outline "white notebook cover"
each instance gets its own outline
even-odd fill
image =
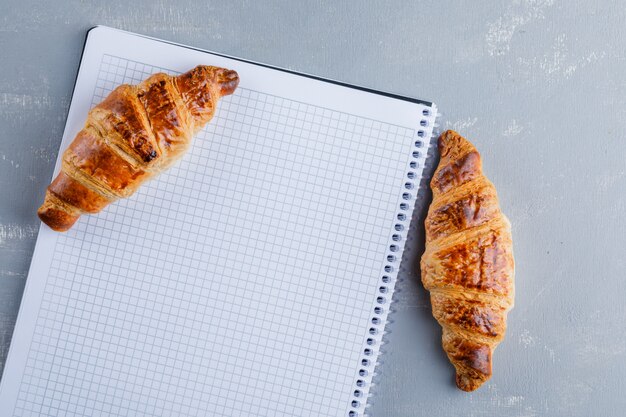
[[[113,204],[95,216],[83,216],[69,232],[62,234],[41,226],[0,390],[1,415],[130,416],[363,416],[389,307],[436,114],[433,104],[365,90],[104,27],[96,27],[88,33],[55,172],[60,168],[60,155],[83,125],[88,111],[120,83],[138,83],[154,72],[181,73],[201,63],[237,69],[242,82],[233,96],[222,98],[213,121],[197,135],[188,154],[168,172],[142,186],[131,198]]]

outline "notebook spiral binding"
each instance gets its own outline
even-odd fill
[[[380,356],[385,330],[385,325],[388,321],[387,317],[390,311],[391,299],[401,260],[399,256],[404,245],[412,216],[410,200],[415,199],[419,185],[418,181],[421,176],[416,171],[420,166],[419,159],[427,153],[431,137],[440,130],[437,121],[441,115],[435,108],[423,110],[413,149],[406,174],[406,181],[403,186],[402,201],[398,204],[393,232],[387,249],[386,260],[380,277],[376,300],[369,323],[369,327],[364,349],[361,353],[358,375],[354,383],[354,390],[351,396],[347,417],[366,417],[367,399],[372,396],[370,389],[376,367],[381,360],[371,360]],[[435,119],[431,118],[432,112],[435,112]]]

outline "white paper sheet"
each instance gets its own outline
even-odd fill
[[[128,416],[342,416],[363,414],[419,181],[436,111],[433,106],[380,95],[99,26],[89,32],[61,147],[61,153],[81,128],[89,110],[120,83],[137,83],[158,70],[178,74],[202,63],[236,69],[242,81],[235,95],[223,98],[213,121],[197,135],[188,154],[171,170],[145,185],[131,198],[113,204],[96,216],[83,216],[69,233],[61,234],[41,228],[0,389],[1,415]]]

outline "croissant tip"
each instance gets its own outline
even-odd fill
[[[220,92],[222,96],[227,95],[233,94],[239,83],[239,76],[237,72],[233,70],[225,69],[220,69],[216,75],[216,79],[220,86]]]
[[[68,230],[73,226],[80,216],[71,214],[63,210],[54,207],[50,207],[45,202],[38,210],[37,214],[41,221],[51,228],[53,230],[59,232],[64,232]]]
[[[441,156],[445,156],[457,153],[454,149],[460,150],[464,149],[467,151],[475,151],[475,148],[473,144],[459,133],[453,130],[447,130],[440,135],[438,141],[438,148]]]
[[[456,139],[464,139],[459,133],[453,130],[445,130],[439,137],[438,142],[438,146],[440,151],[444,148],[450,146],[451,142]]]
[[[482,385],[484,381],[480,381],[469,376],[469,375],[462,374],[456,373],[456,383],[457,387],[463,391],[468,392],[472,392],[478,389]]]

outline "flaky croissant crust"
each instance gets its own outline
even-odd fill
[[[510,223],[500,210],[496,191],[492,183],[483,175],[480,155],[472,144],[454,131],[447,131],[440,136],[438,144],[441,158],[431,182],[433,198],[425,223],[426,235],[426,249],[421,260],[422,283],[430,293],[433,315],[443,328],[442,340],[444,349],[456,370],[456,382],[459,389],[472,392],[489,379],[492,373],[492,353],[505,336],[507,313],[514,305],[514,264]]]
[[[84,127],[77,135],[62,157],[62,170],[47,190],[44,202],[37,212],[41,220],[56,231],[67,231],[83,213],[97,213],[116,199],[128,197],[146,180],[165,170],[181,157],[191,144],[192,138],[213,116],[219,99],[225,95],[232,94],[238,85],[239,79],[236,72],[222,68],[201,65],[179,76],[172,76],[162,73],[155,74],[136,86],[125,84],[118,87],[90,111]]]

